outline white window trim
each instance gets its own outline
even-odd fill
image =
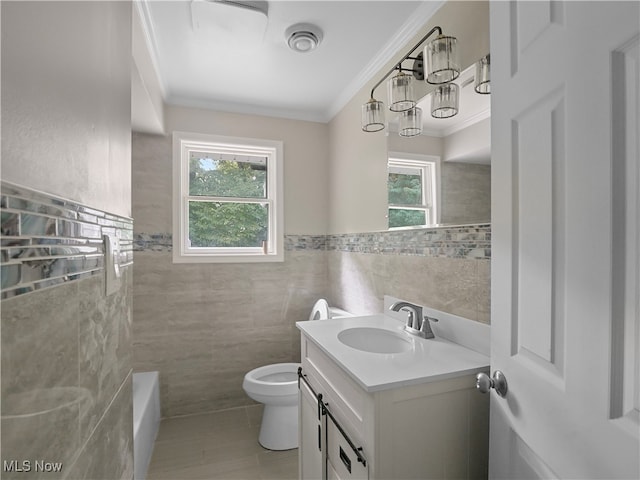
[[[279,141],[182,132],[178,131],[173,133],[173,263],[238,263],[261,262],[284,262],[284,215],[283,192],[283,143]],[[188,228],[189,172],[188,152],[192,150],[205,151],[213,147],[217,150],[228,149],[233,152],[256,153],[267,156],[267,197],[263,202],[269,205],[270,213],[269,237],[265,251],[261,248],[205,248],[191,249],[188,244]]]
[[[398,208],[423,210],[429,205],[434,222],[428,224],[427,227],[440,224],[440,218],[441,193],[440,182],[440,157],[432,155],[412,154],[401,152],[388,152],[388,169],[393,166],[421,168],[425,174],[429,168],[433,169],[433,175],[428,175],[430,180],[430,184],[423,183],[423,198],[426,196],[429,190],[435,192],[433,204],[415,207],[407,206],[397,206]],[[396,230],[424,228],[425,225],[415,225],[417,226],[393,227],[389,227],[388,230]],[[388,209],[396,207],[394,205],[388,205]],[[422,176],[427,179],[427,174]]]

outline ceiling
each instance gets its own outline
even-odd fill
[[[166,103],[234,112],[327,122],[408,42],[444,1],[421,1],[379,0],[371,1],[283,0],[263,2],[269,9],[266,16],[247,9],[209,0],[178,1],[144,0],[139,3],[148,44]],[[286,29],[297,23],[310,23],[320,28],[323,38],[316,49],[306,54],[289,50],[285,36]]]

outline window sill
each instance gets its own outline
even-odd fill
[[[284,262],[284,253],[272,254],[266,255],[262,253],[256,254],[244,254],[240,255],[222,254],[218,255],[212,254],[181,254],[174,251],[173,256],[173,263],[256,263],[279,262]]]

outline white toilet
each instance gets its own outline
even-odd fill
[[[244,375],[243,388],[249,397],[256,401],[264,404],[263,416],[259,436],[259,443],[264,447],[271,450],[286,450],[298,447],[298,397],[297,374],[299,363],[278,363],[257,368]],[[319,299],[312,309],[309,320],[317,320],[343,317],[352,315],[341,309],[330,307],[325,299]]]

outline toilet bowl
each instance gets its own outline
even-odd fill
[[[297,371],[300,363],[279,363],[263,366],[252,370],[245,375],[243,382],[243,388],[249,397],[256,401],[264,404],[261,426],[258,441],[264,447],[271,450],[286,450],[298,447],[298,394]],[[348,312],[329,306],[325,299],[321,299],[316,302],[311,312],[309,320],[318,320],[351,316]]]
[[[278,363],[257,368],[244,375],[243,388],[249,397],[256,401],[264,404],[263,416],[258,441],[264,447],[271,450],[283,450],[296,448],[298,444],[297,434],[298,426],[298,401],[297,370],[300,364],[294,363]]]

